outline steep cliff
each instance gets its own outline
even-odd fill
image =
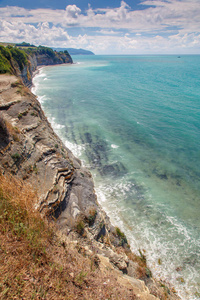
[[[37,47],[17,47],[9,46],[5,47],[0,45],[0,74],[8,73],[13,74],[17,76],[22,78],[23,83],[27,86],[30,87],[32,83],[32,78],[34,71],[36,71],[37,67],[43,65],[51,65],[67,63],[71,64],[73,61],[71,57],[67,51],[62,52],[58,52],[54,51],[50,48],[41,46]]]
[[[90,173],[63,143],[55,133],[45,116],[37,99],[23,83],[29,84],[32,79],[27,77],[32,74],[38,64],[44,63],[43,54],[35,54],[30,57],[28,64],[21,71],[21,79],[13,75],[0,75],[0,170],[1,174],[11,173],[17,178],[30,184],[35,191],[37,200],[34,204],[43,216],[56,221],[62,234],[62,238],[66,244],[69,239],[81,244],[79,248],[88,259],[95,255],[98,267],[104,272],[108,269],[112,269],[120,284],[134,291],[134,297],[129,299],[178,299],[176,295],[155,281],[146,265],[145,255],[141,253],[141,257],[134,256],[130,250],[125,235],[117,228],[113,227],[108,218],[98,203],[94,189],[93,180]],[[52,63],[51,58],[46,61]]]

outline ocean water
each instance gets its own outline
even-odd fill
[[[183,300],[200,299],[200,71],[200,56],[73,56],[75,64],[69,65],[54,66],[42,68],[34,78],[34,86],[33,91],[37,96],[54,129],[73,153],[80,158],[93,174],[98,200],[110,217],[113,224],[118,226],[127,234],[132,250],[136,252],[140,249],[144,252],[154,277],[171,284]]]

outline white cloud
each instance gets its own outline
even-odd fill
[[[0,39],[1,41],[12,42],[16,42],[27,41],[38,45],[40,44],[53,46],[54,44],[56,45],[59,41],[66,42],[71,38],[63,28],[54,26],[50,27],[49,23],[48,22],[38,23],[37,27],[30,24],[26,24],[20,21],[21,22],[14,22],[0,21]]]
[[[98,32],[98,30],[95,32],[100,33],[104,35],[117,35],[122,33],[120,31],[116,31],[110,30],[102,29],[100,30]]]
[[[10,7],[0,8],[0,16],[2,20],[13,21],[22,21],[26,23],[51,22],[56,25],[58,24],[70,27],[70,26],[111,28],[123,28],[140,31],[163,30],[170,26],[177,26],[185,31],[190,30],[200,31],[200,7],[199,2],[195,0],[191,1],[187,0],[177,1],[179,0],[159,1],[154,0],[150,1],[147,0],[142,3],[145,9],[143,10],[137,10],[133,11],[124,1],[121,2],[121,6],[117,8],[95,9],[94,11],[90,6],[87,11],[87,15],[82,14],[80,9],[75,5],[68,5],[65,10],[38,9],[30,10],[18,7]],[[148,6],[152,4],[152,8]]]
[[[79,14],[81,13],[81,9],[79,8],[75,5],[69,5],[67,6],[66,7],[66,12],[68,16],[74,18],[78,18]]]
[[[42,44],[51,46],[86,47],[92,50],[96,53],[114,53],[144,52],[147,51],[152,52],[187,51],[185,50],[198,52],[200,48],[200,9],[199,0],[147,0],[142,2],[144,10],[133,10],[127,5],[125,1],[122,1],[120,7],[115,8],[93,9],[89,6],[85,14],[81,12],[80,8],[75,5],[68,5],[65,10],[39,9],[34,9],[30,10],[18,7],[8,7],[0,8],[0,40],[14,42],[22,40],[36,44]],[[81,34],[74,36],[70,36],[67,29],[72,27],[83,28],[85,34]],[[89,33],[89,28],[93,28],[91,36]],[[124,36],[121,35],[125,32]]]

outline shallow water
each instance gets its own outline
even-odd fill
[[[54,128],[73,152],[83,160],[93,173],[98,199],[111,218],[112,222],[126,232],[133,250],[144,249],[147,257],[149,266],[152,270],[155,277],[164,279],[174,285],[179,295],[184,299],[199,299],[200,293],[200,241],[199,237],[200,221],[199,215],[200,211],[200,173],[199,169],[200,155],[200,75],[199,70],[200,56],[140,56],[77,56],[73,59],[78,63],[70,66],[64,65],[43,68],[34,79],[35,86],[33,90],[38,96],[43,108]]]

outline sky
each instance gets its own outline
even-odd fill
[[[0,42],[28,42],[35,45],[42,45],[51,47],[76,48],[81,48],[93,51],[96,54],[200,54],[200,0],[126,0],[124,1],[112,0],[5,0],[0,0]]]

